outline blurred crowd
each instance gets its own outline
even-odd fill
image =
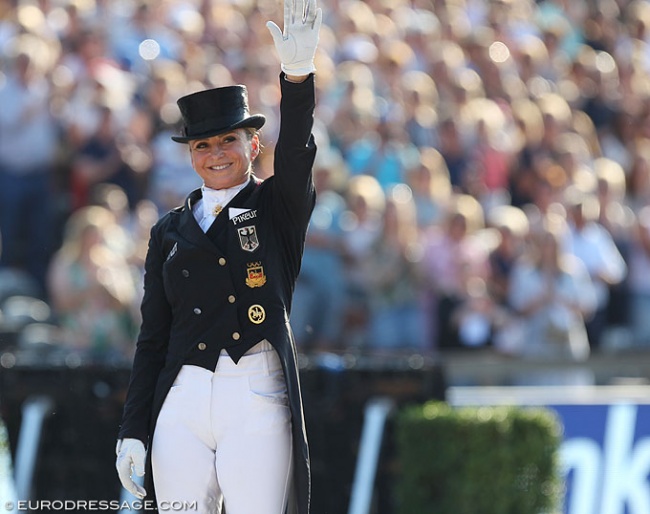
[[[319,149],[314,174],[318,194],[291,316],[299,346],[306,351],[430,352],[485,349],[525,358],[583,360],[595,351],[650,348],[650,2],[637,0],[327,0],[317,59],[317,105],[315,135]],[[268,121],[261,135],[264,147],[254,172],[263,179],[272,173],[273,148],[278,126],[279,64],[265,24],[268,19],[281,23],[281,0],[0,0],[0,300],[30,293],[46,302],[66,344],[94,352],[130,355],[138,326],[143,262],[150,227],[161,214],[181,203],[189,191],[200,185],[190,167],[188,149],[169,140],[180,128],[176,98],[203,88],[242,83],[248,86],[252,111],[264,113]]]

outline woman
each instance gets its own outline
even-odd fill
[[[55,253],[47,275],[52,304],[66,335],[66,339],[72,347],[85,353],[86,357],[100,360],[114,358],[129,359],[133,357],[131,341],[137,328],[135,313],[136,301],[136,283],[134,274],[128,263],[127,249],[120,242],[125,242],[127,237],[110,210],[97,205],[80,208],[67,220],[64,240],[61,248]]]
[[[509,302],[525,323],[525,336],[521,351],[523,357],[566,360],[566,362],[580,362],[587,358],[590,350],[586,332],[585,319],[595,310],[596,298],[592,282],[583,263],[561,249],[559,229],[551,224],[533,235],[534,244],[530,254],[518,260],[512,271],[509,290]],[[579,369],[571,369],[567,371],[544,372],[538,377],[527,374],[525,383],[558,384],[582,383],[591,379]]]
[[[444,350],[458,348],[460,344],[452,320],[456,311],[468,296],[467,288],[471,278],[487,280],[489,270],[488,253],[483,243],[476,237],[477,232],[484,227],[484,215],[483,210],[476,198],[463,194],[452,195],[448,205],[444,220],[440,226],[435,225],[422,236],[423,254],[420,264],[420,273],[424,278],[424,284],[431,324],[432,347]]]
[[[322,13],[312,0],[307,5],[284,3],[284,34],[272,21],[268,24],[281,60],[281,126],[274,157],[274,176],[262,182],[252,175],[252,164],[261,149],[257,132],[265,122],[264,115],[249,115],[246,87],[232,86],[199,92],[178,100],[185,126],[183,135],[171,139],[188,144],[193,167],[205,185],[189,194],[184,205],[166,214],[152,229],[147,258],[141,327],[118,443],[117,469],[124,486],[141,499],[148,493],[155,494],[159,509],[174,502],[188,502],[191,512],[220,513],[223,503],[229,514],[281,514],[285,512],[309,513],[309,465],[293,336],[288,323],[292,293],[299,270],[306,230],[315,200],[311,172],[316,149],[311,133],[314,107],[314,59]],[[144,489],[131,481],[131,470],[142,475],[148,446]]]

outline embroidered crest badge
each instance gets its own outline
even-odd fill
[[[260,262],[253,262],[251,263],[247,263],[247,272],[246,285],[251,288],[261,287],[266,283],[267,279],[265,275],[263,267]]]
[[[250,306],[248,310],[248,316],[250,321],[255,324],[261,324],[265,320],[266,314],[264,309],[260,304],[255,304]]]
[[[240,243],[241,248],[246,251],[252,252],[259,247],[259,241],[258,239],[255,224],[250,226],[242,227],[237,229],[239,237]]]

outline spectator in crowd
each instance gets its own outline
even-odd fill
[[[44,290],[47,266],[53,250],[54,209],[53,182],[59,147],[59,125],[51,110],[53,88],[46,75],[51,67],[53,56],[42,41],[25,39],[14,40],[13,50],[14,54],[4,82],[0,82],[0,183],[0,232],[3,236],[4,246],[0,263],[3,267],[23,268],[34,277]]]
[[[434,106],[438,104],[438,93],[435,83],[432,78],[422,71],[411,71],[404,74],[402,81],[402,86],[404,90],[404,124],[409,140],[418,148],[433,147],[435,143],[435,123],[437,119],[437,114]]]
[[[487,225],[497,231],[497,243],[488,256],[489,266],[489,277],[487,283],[487,288],[495,302],[505,308],[509,307],[509,295],[512,270],[522,256],[529,233],[529,222],[525,213],[519,208],[508,205],[492,208],[488,213]]]
[[[405,183],[411,188],[416,210],[416,220],[419,231],[423,232],[429,227],[440,224],[444,216],[447,200],[451,192],[451,184],[449,178],[449,172],[439,151],[432,147],[424,147],[419,150],[420,157],[417,163],[407,171]]]
[[[116,358],[126,360],[132,357],[133,348],[132,341],[135,335],[134,304],[136,297],[136,284],[125,255],[116,250],[109,242],[126,238],[114,216],[108,209],[98,206],[89,206],[77,210],[67,222],[63,245],[55,254],[48,272],[48,282],[53,310],[66,334],[66,339],[72,348],[79,350],[91,359],[107,359]]]
[[[336,349],[341,349],[341,339],[345,312],[347,308],[346,286],[344,266],[342,216],[346,207],[345,200],[339,191],[347,177],[347,170],[340,155],[336,150],[318,152],[313,170],[314,181],[317,197],[308,233],[306,238],[301,271],[297,281],[291,315],[292,324],[299,347],[304,350],[330,351]]]
[[[96,147],[100,141],[104,146],[108,144],[105,140],[107,134],[116,138],[122,125],[122,118],[133,100],[134,78],[120,68],[117,62],[105,54],[105,40],[101,29],[94,31],[87,29],[76,37],[77,42],[61,59],[56,71],[63,77],[60,93],[65,99],[59,114],[65,134],[65,144],[74,159],[81,150],[88,146]]]
[[[512,101],[510,105],[512,120],[516,127],[514,136],[515,142],[515,154],[513,159],[516,163],[511,171],[509,179],[508,189],[511,199],[511,204],[516,207],[521,207],[532,202],[537,188],[537,183],[540,178],[540,150],[543,133],[543,119],[541,110],[536,102],[527,98],[519,98]]]
[[[14,3],[9,0],[2,0],[0,3],[0,46],[4,47],[6,43],[15,33],[16,29],[14,21],[16,9]]]
[[[639,138],[634,141],[631,152],[630,165],[626,172],[626,201],[633,209],[638,211],[646,205],[650,200],[650,139],[644,138]]]
[[[625,196],[626,188],[626,179],[623,167],[615,161],[606,157],[599,157],[593,161],[593,167],[597,182],[595,194],[599,204],[599,211],[598,224],[605,228],[611,235],[615,245],[629,269],[634,228],[637,222],[635,212],[626,202]],[[610,298],[608,308],[606,326],[614,328],[621,328],[626,334],[630,321],[630,278],[628,273],[618,284],[614,284],[609,287]]]
[[[451,115],[441,120],[438,128],[439,136],[439,144],[438,149],[444,158],[450,177],[451,184],[455,192],[468,192],[465,188],[468,178],[470,167],[471,156],[465,147],[461,137],[458,121]]]
[[[387,349],[397,350],[406,349],[422,351],[426,345],[424,316],[421,297],[422,292],[419,265],[421,254],[418,239],[418,229],[416,221],[416,212],[411,190],[404,183],[389,189],[383,214],[380,233],[361,265],[369,308],[368,330],[365,343],[367,348],[380,351]]]
[[[551,166],[558,166],[554,171],[557,177],[554,181],[562,190],[574,184],[578,188],[587,191],[594,191],[596,188],[596,176],[593,169],[593,156],[587,143],[583,137],[576,133],[567,131],[559,135],[553,149],[553,156],[551,160]]]
[[[561,222],[550,217],[545,220],[545,227],[532,235],[532,243],[527,254],[517,262],[512,272],[509,291],[509,302],[524,321],[525,327],[519,354],[525,358],[554,359],[579,362],[586,359],[591,352],[585,322],[597,307],[597,298],[588,272],[584,264],[578,259],[564,251],[561,245]],[[526,379],[526,383],[569,383],[582,381],[585,377],[572,371],[566,375],[560,371],[544,373],[541,378],[530,374]]]
[[[114,233],[108,244],[117,252],[125,257],[133,275],[136,283],[142,285],[144,274],[144,269],[147,247],[147,242],[150,230],[159,217],[159,210],[151,200],[142,200],[136,204],[135,208],[131,209],[126,193],[121,187],[114,184],[100,184],[94,187],[90,198],[90,204],[106,208],[114,215],[115,219],[121,230]],[[139,301],[134,303],[136,310],[134,317],[140,320]],[[137,288],[138,296],[142,295],[142,288]]]
[[[336,147],[348,162],[347,155],[352,145],[373,128],[376,122],[377,110],[377,101],[374,91],[374,81],[371,68],[366,64],[358,62],[343,62],[337,67],[340,78],[326,94],[326,101],[332,112],[329,130],[331,144]]]
[[[485,281],[477,277],[472,277],[467,281],[466,294],[454,311],[450,323],[458,340],[459,348],[471,350],[499,347],[499,351],[503,349],[502,336],[500,336],[511,321],[511,314],[507,309],[498,303],[489,290]]]
[[[535,150],[534,161],[544,163],[551,161],[557,162],[557,156],[558,146],[561,142],[561,135],[570,131],[573,115],[571,108],[567,101],[557,93],[547,92],[540,95],[534,100],[542,116],[542,135],[539,142]],[[577,163],[570,161],[572,165]],[[560,150],[564,149],[560,146]]]
[[[600,130],[599,139],[603,157],[611,159],[621,165],[626,175],[631,172],[633,165],[633,161],[637,144],[635,140],[636,136],[635,117],[626,106],[619,106],[613,116],[612,122],[603,126]]]
[[[610,233],[621,253],[625,255],[634,216],[633,211],[626,203],[626,178],[624,169],[618,162],[606,157],[598,157],[593,162],[593,171],[596,180],[595,195],[599,203],[598,223]]]
[[[450,320],[467,295],[467,286],[470,278],[486,279],[488,271],[487,251],[480,241],[473,237],[484,225],[483,210],[476,199],[468,195],[457,195],[451,199],[443,224],[433,227],[422,237],[423,253],[421,268],[422,280],[428,293],[427,308],[431,334],[434,348],[445,349],[458,348],[459,341]]]
[[[497,103],[488,99],[474,99],[467,103],[461,114],[470,128],[470,142],[471,148],[469,169],[463,180],[463,189],[479,200],[484,207],[488,207],[509,202],[509,195],[507,191],[511,162],[512,143],[506,130],[507,119],[505,115]]]
[[[630,325],[634,343],[641,348],[650,348],[650,212],[650,204],[639,210],[628,257],[629,274],[628,279],[629,289]]]
[[[102,109],[97,131],[87,138],[73,158],[71,179],[72,199],[72,208],[76,209],[88,205],[90,191],[95,184],[106,182],[116,176],[124,164],[119,150],[116,143],[117,129],[115,118],[110,107],[106,106]]]
[[[597,306],[587,321],[587,329],[591,349],[598,349],[605,329],[606,329],[611,287],[621,283],[627,275],[627,265],[616,245],[612,236],[605,227],[597,223],[599,207],[597,198],[592,195],[588,195],[574,187],[567,190],[565,201],[567,208],[567,228],[562,243],[564,251],[582,261],[590,276],[597,296]]]
[[[377,179],[369,175],[359,175],[349,180],[346,197],[346,210],[341,214],[342,240],[342,248],[345,267],[344,271],[346,285],[345,290],[347,307],[344,324],[344,337],[349,346],[360,346],[363,342],[368,316],[368,298],[364,268],[365,261],[370,258],[373,247],[379,238],[381,233],[383,212],[385,208],[385,193]]]

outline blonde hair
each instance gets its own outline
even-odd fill
[[[454,194],[450,199],[448,207],[448,213],[447,217],[448,221],[459,215],[466,220],[467,234],[473,234],[484,228],[484,212],[482,207],[478,200],[472,196],[467,194]]]
[[[355,198],[362,198],[370,210],[375,212],[382,213],[385,208],[385,194],[378,180],[372,176],[368,175],[362,174],[350,178],[348,186],[347,197],[351,200]]]
[[[83,240],[85,235],[91,230],[96,230],[105,241],[116,231],[121,231],[114,214],[107,208],[97,205],[92,205],[78,209],[72,214],[66,223],[64,231],[64,240],[60,251],[62,255],[69,259],[76,259],[80,256],[83,249]]]

